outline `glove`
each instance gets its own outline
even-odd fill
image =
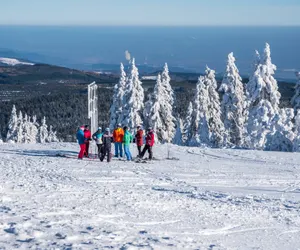
[[[136,141],[135,137],[133,140],[133,143],[137,142]]]

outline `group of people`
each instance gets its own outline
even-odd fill
[[[100,126],[92,136],[88,125],[82,126],[78,128],[77,135],[77,139],[80,146],[80,151],[78,155],[78,159],[83,159],[83,157],[89,157],[89,147],[90,141],[94,140],[97,146],[98,150],[98,156],[101,162],[107,157],[107,162],[111,162],[112,155],[111,151],[112,143],[114,143],[115,148],[115,152],[114,156],[117,158],[123,158],[123,151],[128,161],[134,160],[133,159],[130,149],[130,144],[134,142],[136,143],[138,151],[138,155],[137,157],[142,159],[148,150],[149,155],[149,159],[152,160],[153,156],[152,148],[154,144],[154,134],[152,128],[148,128],[145,138],[144,136],[144,132],[141,126],[137,126],[137,131],[134,137],[129,131],[129,128],[126,126],[122,128],[121,124],[118,124],[114,130],[112,135],[109,128],[106,128],[104,132]],[[142,151],[143,144],[144,146]]]

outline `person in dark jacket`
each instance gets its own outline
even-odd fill
[[[100,161],[102,162],[104,159],[106,155],[107,157],[107,162],[110,162],[111,160],[111,146],[113,141],[113,137],[111,133],[109,128],[106,128],[105,132],[102,137],[103,147],[103,154],[101,156]]]
[[[85,125],[84,130],[85,146],[86,147],[85,150],[84,156],[87,157],[89,157],[89,146],[91,139],[92,141],[91,136],[91,131],[89,129],[89,125]]]
[[[148,130],[146,137],[146,145],[144,147],[140,157],[143,158],[146,152],[147,150],[149,154],[149,159],[152,160],[153,156],[153,150],[152,150],[154,143],[154,133],[151,127]]]
[[[102,153],[103,155],[103,148],[102,135],[103,137],[102,129],[100,126],[97,131],[94,133],[92,137],[96,144],[98,149],[98,156],[100,160],[101,158]]]
[[[135,137],[135,141],[137,146],[138,152],[138,157],[142,156],[141,155],[142,150],[141,149],[143,145],[143,131],[141,127],[142,126],[137,126],[137,131]]]
[[[78,143],[80,146],[80,151],[78,155],[78,159],[81,159],[82,160],[85,150],[85,147],[86,143],[85,145],[84,130],[84,126],[80,126],[82,127],[78,128],[76,136],[77,138]]]

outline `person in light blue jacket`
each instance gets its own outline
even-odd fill
[[[80,145],[80,151],[78,155],[78,159],[83,159],[83,157],[85,150],[85,145],[84,130],[84,126],[81,126],[77,131],[76,137],[77,137],[78,144]]]
[[[102,129],[100,126],[97,131],[93,134],[92,138],[95,140],[98,150],[98,156],[100,160],[102,153],[103,155],[103,143],[102,138],[103,134]]]

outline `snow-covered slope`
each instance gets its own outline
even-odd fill
[[[24,65],[31,65],[31,66],[35,64],[32,63],[19,61],[19,60],[12,58],[8,58],[0,57],[0,65],[1,63],[3,64],[12,65],[10,66],[21,65],[19,64]]]
[[[0,145],[0,249],[72,249],[172,249],[297,249],[300,245],[300,155],[288,153],[190,148],[164,145],[155,147],[154,154],[158,159],[150,163],[139,163],[114,160],[109,164],[95,160],[77,160],[76,156],[78,148],[77,144],[58,143],[41,145]],[[57,153],[69,155],[70,158],[55,157]],[[173,160],[166,159],[169,147],[170,156]]]

